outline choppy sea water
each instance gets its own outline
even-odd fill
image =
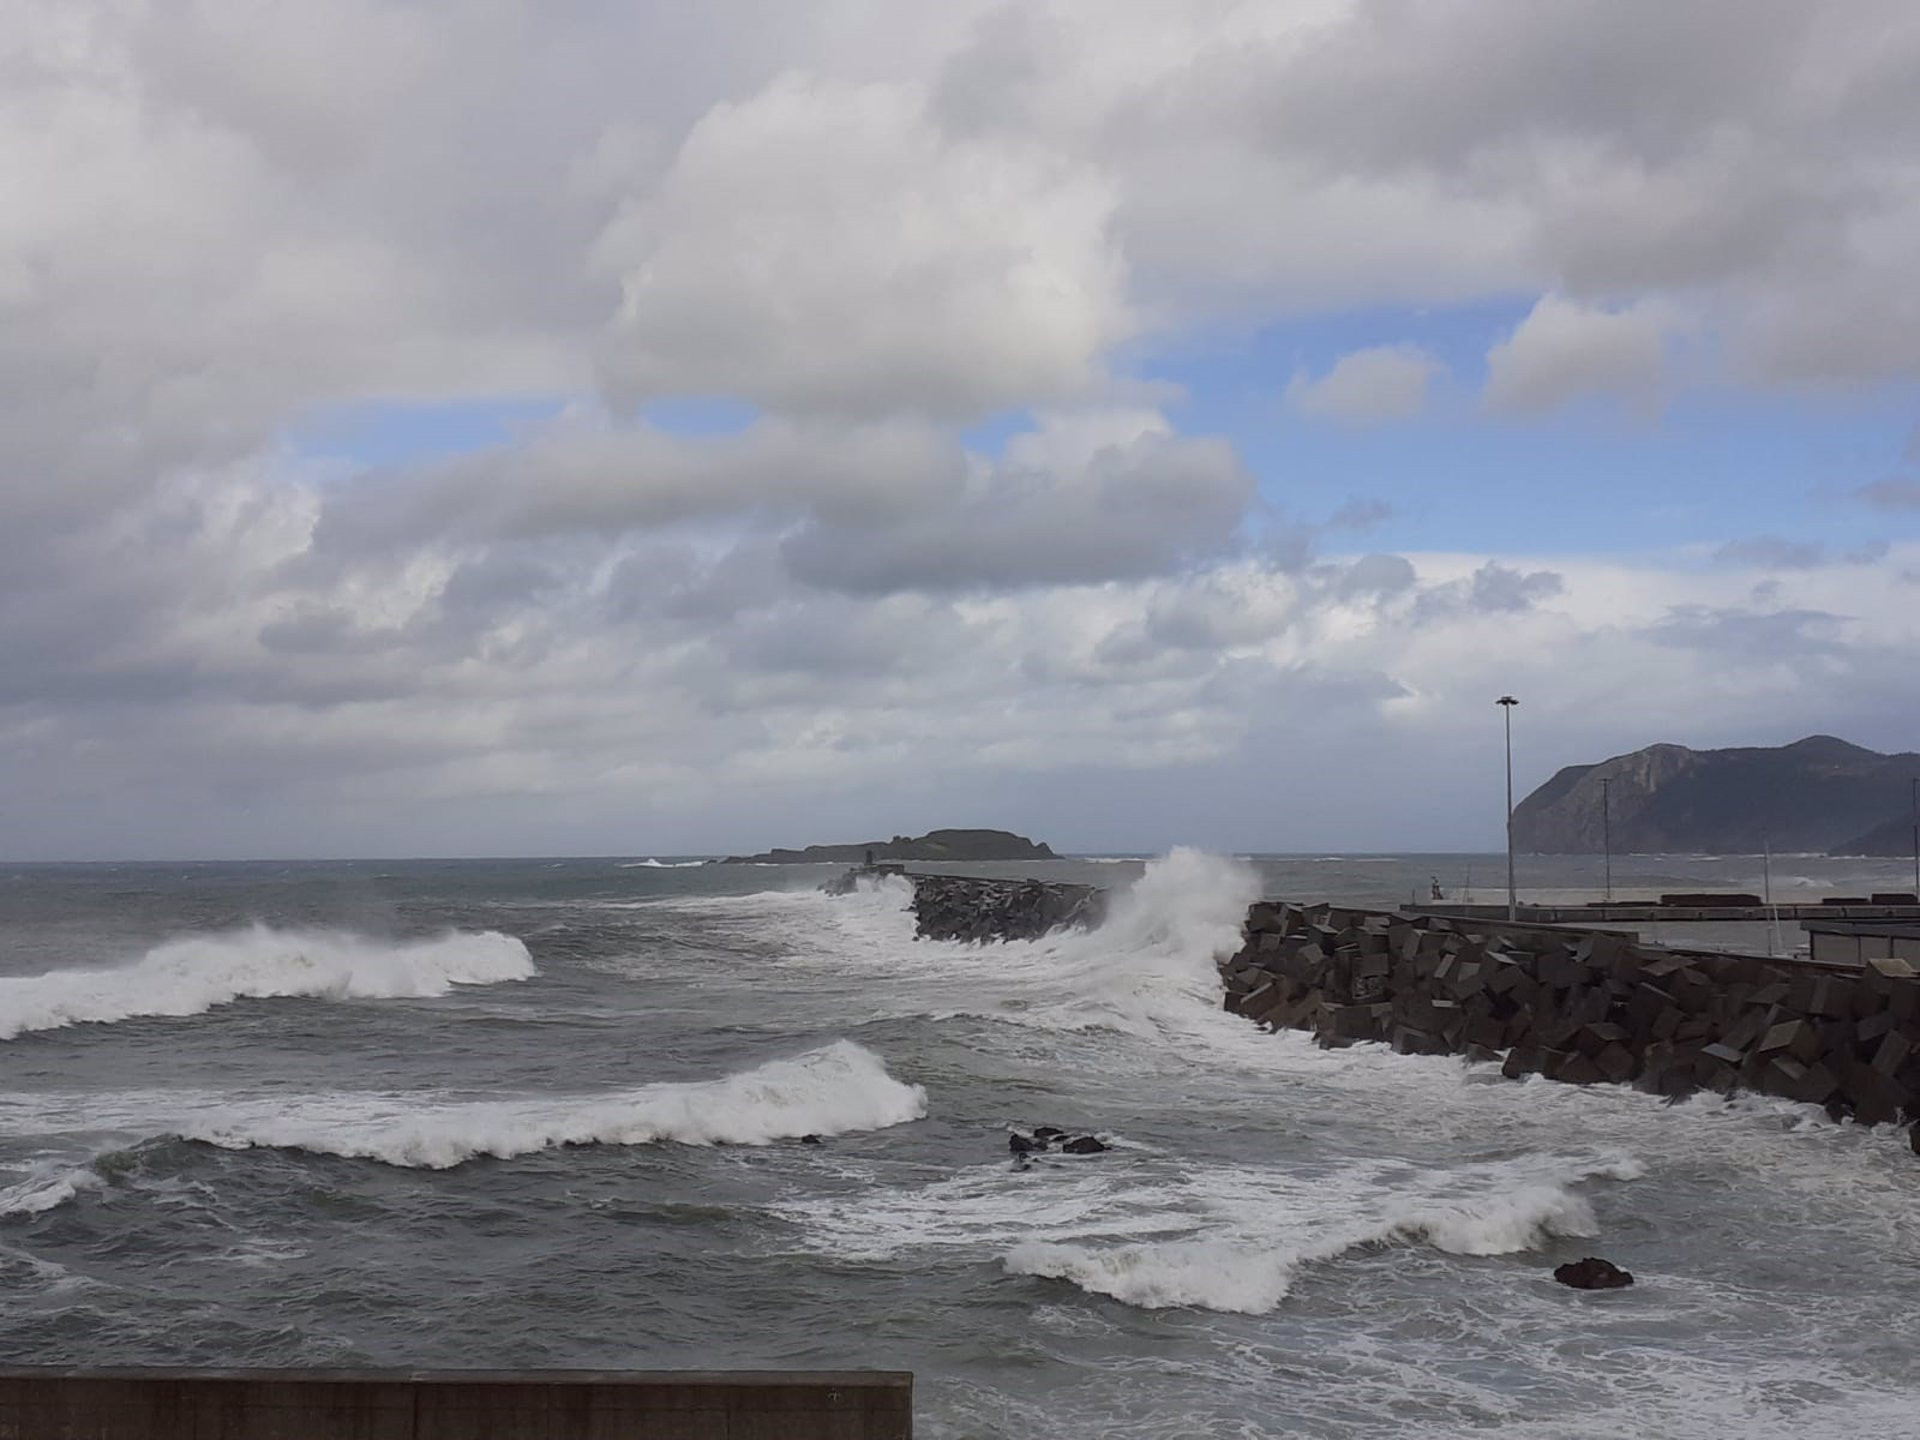
[[[1910,1314],[1920,1272],[1920,1168],[1901,1133],[1860,1130],[1777,1100],[1662,1102],[1627,1090],[1505,1082],[1490,1068],[1261,1034],[1220,1011],[1213,962],[1255,894],[1388,905],[1439,881],[1489,900],[1505,885],[1500,856],[1298,857],[1241,862],[1178,852],[1167,858],[972,868],[1105,883],[1125,891],[1100,932],[981,949],[914,941],[902,885],[832,900],[813,889],[832,870],[578,861],[12,867],[0,870],[0,1363],[901,1368],[916,1371],[920,1434],[931,1436],[1911,1436],[1920,1432],[1920,1371]],[[1616,892],[1760,885],[1757,858],[1616,859]],[[1905,863],[1774,858],[1779,898],[1904,885]],[[1005,1132],[1043,1122],[1102,1134],[1114,1150],[1011,1168]],[[1630,1291],[1581,1295],[1551,1282],[1553,1265],[1594,1252],[1640,1276]],[[1525,860],[1522,891],[1541,900],[1594,893],[1596,862]]]

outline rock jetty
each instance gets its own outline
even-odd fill
[[[1105,918],[1106,892],[1097,887],[1052,882],[906,873],[903,865],[883,863],[857,865],[819,887],[827,894],[839,896],[853,893],[865,881],[899,878],[912,885],[917,938],[983,943],[1034,939],[1058,928],[1094,928]]]
[[[1370,912],[1328,905],[1301,906],[1268,901],[1250,908],[1241,951],[1220,962],[1227,1009],[1269,1028],[1307,1029],[1326,1047],[1378,1040],[1406,1054],[1452,1054],[1501,1062],[1509,1078],[1535,1073],[1570,1083],[1625,1082],[1666,1096],[1751,1090],[1826,1107],[1831,1114],[1871,1125],[1920,1117],[1920,974],[1901,959],[1871,960],[1857,970],[1740,955],[1670,950],[1622,934]]]
[[[1053,930],[1069,927],[1093,928],[1104,918],[1106,894],[1098,887],[1026,880],[1004,880],[938,875],[912,875],[907,877],[914,888],[913,908],[918,936],[931,939],[983,942],[1034,939]]]

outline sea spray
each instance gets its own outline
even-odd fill
[[[446,995],[454,985],[495,983],[526,979],[536,972],[524,942],[499,932],[450,932],[439,937],[405,942],[375,939],[340,931],[278,929],[257,925],[246,929],[180,938],[158,945],[133,964],[111,968],[58,970],[34,976],[0,979],[0,1040],[80,1023],[107,1023],[145,1016],[190,1016],[244,998],[287,997],[366,998],[426,998]]]
[[[759,1145],[811,1134],[826,1136],[885,1128],[922,1118],[928,1101],[923,1087],[894,1080],[878,1056],[851,1041],[840,1042],[711,1081],[653,1084],[618,1093],[463,1103],[423,1103],[416,1097],[340,1095],[278,1104],[271,1110],[212,1120],[181,1129],[182,1136],[236,1149],[264,1146],[370,1159],[401,1167],[446,1169],[480,1156],[506,1158],[569,1145],[637,1145],[668,1141],[697,1145]]]
[[[781,951],[777,962],[838,975],[858,987],[867,1013],[985,1018],[1037,1029],[1068,1031],[1110,1029],[1160,1040],[1188,1038],[1195,1028],[1238,1030],[1242,1023],[1220,1014],[1215,958],[1238,949],[1246,910],[1259,893],[1257,875],[1244,864],[1183,847],[1151,863],[1134,883],[1114,892],[1105,921],[1094,930],[1064,929],[1031,940],[979,945],[914,939],[910,881],[886,876],[838,898],[800,890],[673,901],[674,907],[699,913],[708,925],[758,939],[772,937]]]

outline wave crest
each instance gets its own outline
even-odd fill
[[[536,972],[528,950],[520,939],[497,932],[452,932],[436,938],[407,942],[378,940],[338,931],[278,929],[257,925],[248,929],[172,940],[155,947],[134,964],[111,968],[63,970],[32,976],[0,979],[0,1040],[81,1023],[109,1023],[144,1016],[190,1016],[244,998],[290,997],[361,998],[428,998],[446,995],[453,985],[525,980]]]
[[[105,1186],[104,1178],[91,1168],[40,1168],[10,1185],[0,1186],[0,1217],[15,1215],[36,1215],[53,1209],[76,1198],[83,1191],[102,1190]]]
[[[877,1055],[845,1040],[713,1081],[653,1084],[614,1094],[420,1106],[393,1096],[348,1101],[340,1096],[259,1116],[181,1131],[184,1137],[235,1149],[274,1147],[373,1160],[408,1168],[446,1169],[481,1156],[506,1158],[569,1145],[677,1143],[760,1145],[810,1134],[829,1135],[885,1128],[921,1118],[926,1114],[926,1090],[894,1080]]]
[[[1286,1297],[1300,1268],[1369,1246],[1422,1243],[1455,1255],[1488,1256],[1534,1250],[1555,1237],[1596,1235],[1597,1226],[1591,1204],[1564,1184],[1543,1183],[1441,1204],[1411,1202],[1378,1219],[1335,1230],[1316,1241],[1292,1246],[1264,1244],[1255,1238],[1189,1239],[1105,1247],[1035,1242],[1015,1245],[1002,1262],[1008,1273],[1066,1280],[1089,1293],[1105,1295],[1140,1308],[1193,1307],[1225,1312],[1256,1314],[1272,1310]]]

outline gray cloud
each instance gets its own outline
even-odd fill
[[[862,815],[856,795],[916,795],[935,823],[980,795],[1021,807],[1073,795],[1123,829],[1161,805],[1201,826],[1230,799],[1252,844],[1248,755],[1286,781],[1291,816],[1351,814],[1352,763],[1445,747],[1495,624],[1509,665],[1604,689],[1646,671],[1700,729],[1748,722],[1759,655],[1795,656],[1806,675],[1767,673],[1769,714],[1822,717],[1837,673],[1867,722],[1911,714],[1910,550],[1814,557],[1799,540],[1736,542],[1701,576],[1476,557],[1466,564],[1314,557],[1318,537],[1381,518],[1359,503],[1319,529],[1278,518],[1323,509],[1287,453],[1262,458],[1266,496],[1227,441],[1178,430],[1174,400],[1144,383],[1159,344],[1361,303],[1530,303],[1533,311],[1491,359],[1490,408],[1536,414],[1597,391],[1644,406],[1688,382],[1882,384],[1918,374],[1920,214],[1907,171],[1920,136],[1920,19],[1903,3],[1356,5],[1308,23],[1296,7],[1215,3],[677,6],[74,4],[14,7],[0,150],[16,159],[0,243],[0,843],[18,854],[626,846],[643,832],[724,847],[767,813]],[[551,399],[561,418],[459,457],[367,467],[311,459],[285,437],[358,402],[447,407]],[[1414,413],[1434,376],[1425,354],[1387,344],[1302,381],[1296,403],[1350,419]],[[743,401],[753,421],[737,434],[676,434],[645,407],[682,396]],[[1568,709],[1568,744],[1627,739]],[[1860,494],[1889,511],[1913,504],[1903,479]],[[1779,569],[1765,604],[1746,604],[1754,565]],[[981,418],[1012,441],[966,443]]]
[[[1791,540],[1776,536],[1761,536],[1727,542],[1716,550],[1714,557],[1719,563],[1773,570],[1807,570],[1835,564],[1870,565],[1884,559],[1890,550],[1890,542],[1883,540],[1869,543],[1840,553],[1823,543]]]
[[[1814,542],[1791,541],[1780,537],[1764,536],[1727,542],[1718,548],[1714,558],[1721,563],[1751,566],[1766,569],[1810,569],[1825,563],[1828,553],[1824,545]]]
[[[1426,406],[1429,385],[1443,370],[1436,358],[1414,345],[1390,345],[1355,351],[1341,357],[1325,375],[1314,379],[1299,374],[1287,385],[1287,403],[1302,414],[1360,424],[1406,419],[1419,415]]]
[[[1465,578],[1432,587],[1419,595],[1416,614],[1424,621],[1462,615],[1523,614],[1544,601],[1564,593],[1566,586],[1563,576],[1547,569],[1527,572],[1490,560]],[[1390,573],[1389,567],[1381,566],[1383,576]]]
[[[1773,663],[1785,658],[1834,655],[1845,646],[1848,617],[1811,609],[1748,610],[1743,608],[1687,605],[1672,607],[1661,621],[1647,630],[1647,636],[1659,644],[1711,653],[1719,657]]]
[[[1253,494],[1253,480],[1226,445],[1147,432],[1066,460],[1066,471],[1030,465],[1043,457],[1014,453],[1008,460],[979,470],[959,495],[911,515],[844,516],[838,524],[814,520],[784,543],[784,556],[796,577],[826,588],[863,592],[921,589],[942,590],[1142,578],[1218,554],[1227,548]]]
[[[1655,305],[1642,305],[1616,311],[1582,305],[1555,295],[1544,296],[1520,325],[1488,353],[1488,379],[1482,400],[1492,411],[1525,414],[1547,412],[1583,395],[1607,395],[1646,407],[1656,403],[1663,385],[1668,317]]]
[[[1858,497],[1874,507],[1890,510],[1920,509],[1920,480],[1888,479],[1866,485],[1855,492]]]

